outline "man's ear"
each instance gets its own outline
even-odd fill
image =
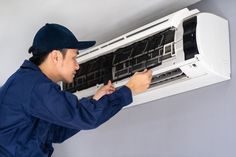
[[[55,63],[57,63],[61,61],[63,57],[60,51],[56,50],[53,50],[50,54],[50,56],[51,60]]]

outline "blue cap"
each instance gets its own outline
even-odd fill
[[[76,49],[81,50],[86,49],[93,46],[97,42],[93,41],[78,41],[74,35],[70,30],[63,26],[58,24],[48,24],[48,23],[40,29],[36,34],[33,41],[33,45],[29,48],[28,52],[31,53],[33,52],[34,55],[39,55],[34,53],[47,53],[53,50],[58,50],[66,48]]]

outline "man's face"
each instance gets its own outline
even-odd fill
[[[78,50],[76,49],[67,49],[66,55],[62,59],[60,67],[60,71],[59,71],[63,82],[70,83],[74,82],[73,81],[73,79],[76,73],[76,70],[80,69],[79,68],[79,64],[77,62],[76,57],[78,54]]]

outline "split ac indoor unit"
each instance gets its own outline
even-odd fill
[[[230,59],[229,36],[228,24],[227,20],[215,15],[208,13],[201,13],[196,9],[191,11],[186,8],[148,24],[144,26],[105,43],[88,50],[79,55],[77,59],[80,65],[80,69],[77,73],[73,83],[69,84],[63,84],[63,89],[75,93],[79,98],[92,96],[98,88],[109,80],[112,80],[114,86],[118,88],[127,83],[128,78],[137,71],[143,71],[145,68],[153,70],[153,76],[152,83],[148,91],[134,96],[133,102],[130,106],[136,105],[179,93],[205,86],[230,79]]]

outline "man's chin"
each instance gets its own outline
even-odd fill
[[[71,80],[63,80],[64,83],[73,83],[73,79]]]

